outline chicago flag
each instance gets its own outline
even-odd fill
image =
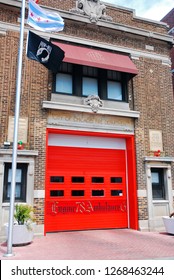
[[[28,17],[27,23],[32,27],[37,30],[48,32],[53,32],[62,31],[64,28],[64,22],[63,20],[58,13],[54,12],[50,12],[46,10],[41,8],[38,4],[35,3],[39,2],[34,0],[29,0],[29,4]]]

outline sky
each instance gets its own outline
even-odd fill
[[[170,10],[174,8],[174,0],[103,0],[103,2],[125,7],[130,8],[135,10],[135,12],[136,16],[145,18],[157,21],[160,21]]]

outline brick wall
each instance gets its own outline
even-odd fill
[[[108,31],[109,30],[98,27],[95,29],[92,24],[90,27],[88,24],[80,23],[73,23],[69,21],[65,23],[65,28],[63,32],[67,35],[78,37],[82,38],[110,44],[112,44],[115,46],[123,46],[129,48],[133,48],[137,50],[147,50],[145,49],[146,45],[153,45],[156,53],[167,55],[169,54],[169,50],[170,49],[166,48],[166,45],[162,45],[157,41],[152,42],[152,38],[143,38],[139,36],[135,36],[133,37],[126,33],[118,31],[119,30],[114,30],[114,33],[111,29],[108,33]]]
[[[147,204],[147,198],[141,197],[140,198],[139,196],[138,201],[139,216],[138,219],[141,220],[147,220],[148,218],[148,214],[147,207],[148,209]]]
[[[18,24],[19,24],[18,22],[18,18],[20,15],[20,13],[19,8],[14,7],[10,6],[2,5],[1,3],[0,8],[0,20],[3,22]]]
[[[11,33],[10,36],[0,36],[0,52],[1,64],[2,62],[0,69],[0,92],[1,90],[0,99],[0,117],[1,115],[0,128],[1,131],[0,136],[0,144],[7,140],[8,120],[7,115],[13,114],[14,110],[14,104],[15,94],[16,82],[15,84],[16,76],[17,53],[18,45],[18,34],[16,33]]]
[[[55,0],[57,1],[53,0],[40,0],[38,4],[41,5],[54,8],[56,9],[65,10],[69,11],[71,9],[75,7],[76,7],[76,0]]]
[[[34,199],[34,216],[38,225],[40,225],[44,223],[44,199]]]
[[[172,91],[172,84],[171,80],[170,69],[168,66],[162,65],[160,61],[153,60],[147,59],[141,59],[137,62],[136,62],[139,72],[138,76],[134,78],[134,109],[140,111],[140,118],[135,121],[135,132],[137,159],[138,185],[139,189],[144,189],[146,184],[143,158],[150,155],[149,153],[150,149],[149,136],[149,129],[162,130],[163,134],[163,144],[165,156],[173,156],[174,154],[173,136],[174,126],[174,112],[173,107],[174,103]]]

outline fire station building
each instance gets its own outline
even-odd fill
[[[18,148],[16,183],[16,203],[27,203],[33,205],[37,224],[36,233],[40,234],[57,231],[120,228],[155,231],[163,228],[162,216],[169,215],[174,209],[174,171],[173,167],[174,155],[174,108],[170,52],[173,46],[173,37],[168,34],[168,24],[138,17],[134,10],[98,1],[72,0],[62,1],[42,0],[38,2],[42,8],[58,12],[65,22],[64,30],[56,33],[46,33],[34,30],[25,24],[25,45],[27,38],[27,31],[31,30],[58,46],[66,53],[58,73],[54,74],[39,63],[28,59],[24,50],[23,59],[23,69],[18,140],[22,142],[22,147]],[[19,39],[21,1],[5,0],[0,2],[0,109],[0,218],[1,238],[4,234],[4,224],[8,222],[14,123],[17,59]]]

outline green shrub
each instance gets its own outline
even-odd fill
[[[17,222],[19,225],[28,224],[34,221],[33,212],[33,207],[31,205],[25,204],[16,204],[15,208],[15,212],[14,217]]]

